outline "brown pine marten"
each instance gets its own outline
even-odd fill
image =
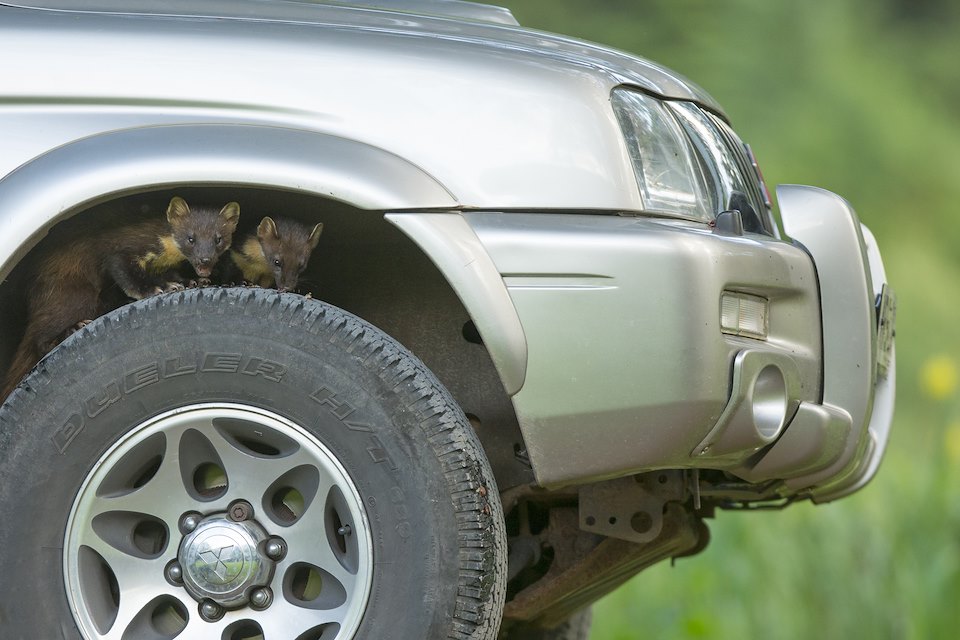
[[[233,283],[241,279],[246,282],[263,287],[275,287],[284,292],[295,288],[322,233],[323,223],[318,223],[312,227],[291,219],[264,217],[258,226],[256,235],[247,238],[235,249],[230,251],[231,265],[224,260],[225,270],[221,278],[225,283]]]
[[[25,332],[8,369],[0,399],[6,398],[27,372],[50,350],[80,326],[124,303],[120,296],[109,295],[116,288],[129,298],[138,299],[167,291],[183,289],[185,278],[181,273],[188,264],[199,279],[209,278],[218,259],[229,248],[239,217],[239,204],[232,202],[219,209],[207,207],[191,207],[179,196],[169,202],[165,220],[152,220],[121,226],[74,239],[64,246],[52,248],[41,257],[31,278],[27,298],[27,318]]]

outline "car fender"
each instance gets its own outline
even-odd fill
[[[88,137],[60,146],[24,164],[0,180],[0,277],[6,278],[14,266],[56,223],[78,208],[122,194],[175,185],[206,184],[232,184],[269,187],[311,193],[350,204],[360,209],[377,210],[450,208],[458,205],[457,199],[431,176],[402,158],[377,147],[333,135],[277,127],[234,124],[199,124],[142,127],[112,131]]]
[[[458,213],[387,213],[386,218],[415,242],[434,263],[457,294],[475,324],[497,370],[507,394],[513,396],[522,388],[526,376],[528,353],[526,338],[519,316],[501,275],[483,244],[462,215]]]

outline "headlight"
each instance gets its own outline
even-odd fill
[[[687,136],[672,113],[659,101],[638,91],[615,89],[612,95],[612,104],[624,135],[645,208],[649,211],[709,221],[714,217],[715,212],[708,201],[702,165]]]
[[[677,118],[691,139],[699,157],[704,158],[707,169],[705,174],[708,190],[713,198],[717,212],[726,209],[737,209],[741,211],[744,227],[747,231],[759,233],[770,233],[774,227],[764,224],[763,216],[769,210],[764,201],[759,180],[759,170],[749,156],[746,147],[729,127],[717,117],[706,113],[694,104],[686,102],[671,102],[666,105]]]

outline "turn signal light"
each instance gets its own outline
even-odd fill
[[[721,329],[723,333],[765,340],[768,332],[768,312],[769,302],[764,298],[743,293],[724,291],[721,297]]]

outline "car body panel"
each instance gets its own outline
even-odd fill
[[[733,360],[741,352],[756,352],[769,361],[787,360],[798,371],[789,392],[793,403],[818,400],[820,394],[817,283],[809,258],[800,249],[765,236],[731,237],[714,233],[703,225],[642,218],[514,213],[467,213],[466,218],[499,269],[522,322],[530,354],[526,382],[513,401],[538,481],[548,487],[584,482],[656,468],[731,466],[729,452],[693,453],[716,424],[728,403]],[[766,342],[721,334],[720,298],[723,291],[750,292],[770,300],[770,336]],[[734,459],[748,456],[742,449]]]
[[[540,62],[541,66],[575,64],[617,77],[620,82],[636,85],[650,92],[669,98],[698,102],[716,113],[723,114],[721,106],[699,86],[671,70],[641,57],[561,35],[520,28],[499,7],[463,2],[432,2],[428,0],[372,3],[292,1],[268,3],[251,0],[156,0],[139,4],[124,0],[33,0],[16,2],[0,2],[3,5],[75,12],[127,15],[205,18],[217,20],[226,19],[266,22],[270,21],[322,26],[352,31],[377,31],[406,36],[412,39],[445,40],[485,45],[506,54],[524,56]],[[446,13],[451,17],[461,17],[495,24],[435,18]]]

